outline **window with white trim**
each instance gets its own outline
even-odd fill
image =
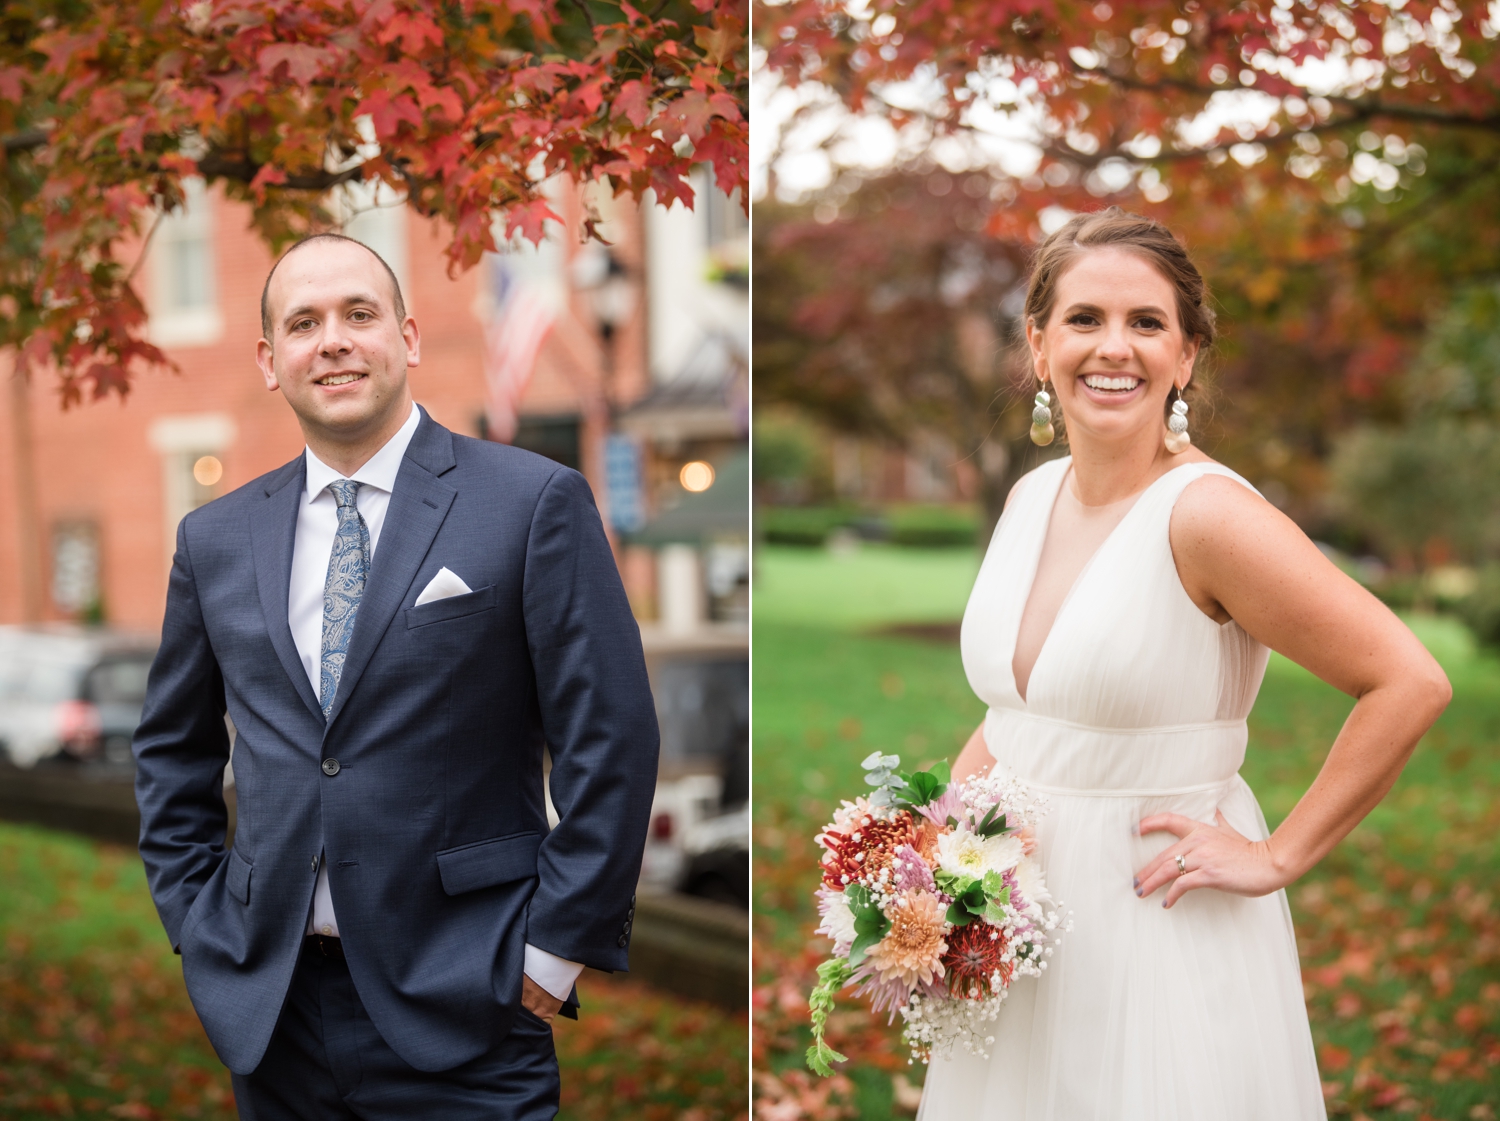
[[[150,334],[152,341],[167,348],[209,345],[221,339],[225,325],[218,304],[212,200],[202,178],[192,178],[183,180],[184,203],[177,209],[162,216],[156,227],[150,248],[151,269]]]

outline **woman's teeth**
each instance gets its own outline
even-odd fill
[[[1140,379],[1132,377],[1120,377],[1114,378],[1095,375],[1089,375],[1083,379],[1086,385],[1092,389],[1106,391],[1124,391],[1133,390],[1140,383]]]

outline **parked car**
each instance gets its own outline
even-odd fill
[[[643,882],[749,909],[749,763],[748,756],[749,700],[748,633],[740,629],[712,628],[685,635],[671,635],[650,627],[643,629],[643,641],[661,732],[659,779],[642,876]]]
[[[642,886],[694,895],[749,909],[749,771],[748,748],[749,704],[748,635],[743,630],[712,628],[685,635],[668,635],[646,626],[643,641],[661,735],[658,779],[640,877]],[[559,820],[548,796],[547,809],[551,825]]]
[[[127,773],[132,765],[131,738],[139,722],[155,643],[149,638],[106,629],[54,625],[34,627],[0,626],[0,757],[19,768],[86,763]]]

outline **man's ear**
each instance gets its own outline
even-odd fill
[[[256,361],[262,373],[267,391],[275,391],[279,389],[279,382],[274,370],[274,351],[271,343],[264,339],[260,339],[257,344]]]
[[[407,348],[407,366],[416,368],[420,363],[420,334],[415,319],[408,315],[402,326],[402,336]]]

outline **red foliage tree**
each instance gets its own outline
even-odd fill
[[[330,220],[322,205],[329,190],[352,180],[387,183],[423,216],[442,218],[451,229],[450,270],[467,268],[494,246],[492,223],[538,241],[550,212],[540,185],[553,174],[602,182],[611,192],[693,203],[687,175],[695,164],[709,163],[722,190],[745,192],[747,64],[744,7],[735,0],[663,0],[643,12],[624,0],[152,0],[102,5],[78,0],[15,0],[0,15],[0,215],[8,232],[0,248],[0,344],[18,347],[20,370],[55,367],[64,404],[127,390],[134,369],[166,360],[142,335],[146,316],[120,248],[149,233],[150,217],[181,204],[183,177],[200,176],[252,205],[255,225],[274,249]]]
[[[1457,288],[1494,273],[1500,250],[1500,35],[1489,3],[1472,0],[1397,5],[1361,0],[1242,0],[1235,2],[1128,0],[1076,3],[1053,0],[872,0],[856,12],[829,0],[792,0],[755,8],[756,30],[770,67],[785,84],[820,83],[853,112],[886,118],[905,134],[908,152],[925,140],[972,142],[973,162],[985,159],[982,136],[995,118],[1010,115],[1032,126],[1038,159],[1034,172],[1013,178],[987,216],[989,234],[1024,245],[1040,236],[1039,215],[1051,205],[1081,212],[1114,203],[1157,216],[1184,237],[1210,276],[1230,330],[1218,377],[1235,403],[1236,421],[1221,451],[1262,478],[1279,476],[1293,496],[1318,491],[1329,434],[1361,415],[1394,416],[1405,406],[1393,388],[1430,321]]]

